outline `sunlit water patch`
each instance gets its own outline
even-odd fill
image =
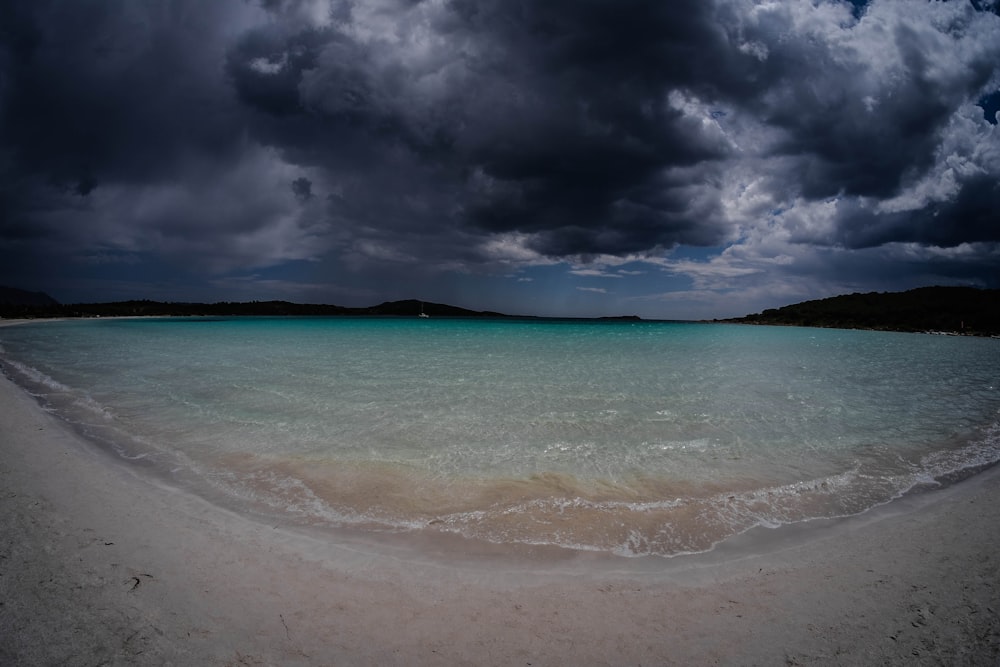
[[[4,369],[50,408],[96,442],[210,497],[253,513],[314,526],[351,526],[371,531],[439,531],[497,543],[548,544],[634,556],[702,551],[749,528],[859,513],[913,490],[930,488],[991,465],[1000,459],[1000,340],[870,332],[669,323],[379,318],[186,318],[47,322],[0,329]]]

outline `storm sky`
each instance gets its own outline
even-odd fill
[[[0,284],[47,292],[62,302],[150,299],[196,301],[285,300],[360,306],[408,297],[519,314],[691,318],[727,317],[839,293],[900,290],[925,285],[1000,286],[1000,0],[669,0],[7,0],[0,4]]]

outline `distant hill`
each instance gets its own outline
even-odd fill
[[[9,306],[50,307],[59,305],[57,301],[43,292],[32,292],[20,289],[4,286],[0,286],[0,306]]]
[[[410,300],[387,302],[374,306],[360,308],[321,304],[301,304],[284,301],[220,302],[211,304],[179,302],[161,302],[146,300],[134,300],[118,302],[73,304],[61,305],[53,299],[47,302],[40,300],[33,303],[17,302],[5,302],[0,293],[0,317],[9,318],[149,316],[329,316],[338,315],[361,316],[416,316],[421,312],[432,317],[444,316],[459,317],[510,317],[501,313],[489,311],[475,311],[450,305]]]
[[[942,332],[975,335],[1000,335],[1000,290],[984,290],[967,287],[926,287],[898,293],[858,293],[804,302],[724,321],[755,324],[886,330],[920,332]]]
[[[353,314],[413,316],[423,312],[429,316],[447,316],[470,317],[484,316],[491,317],[510,317],[501,313],[489,311],[475,311],[454,306],[415,300],[403,300],[401,301],[385,302],[377,306],[361,309],[350,309],[356,311],[362,311]]]

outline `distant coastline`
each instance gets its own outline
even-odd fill
[[[44,293],[0,287],[0,319],[96,318],[101,317],[196,317],[273,316],[418,316],[421,312],[430,317],[468,317],[491,318],[542,319],[536,316],[514,315],[492,311],[479,311],[451,305],[411,299],[385,302],[377,305],[364,307],[350,307],[328,304],[304,304],[278,300],[262,301],[202,303],[192,302],[164,302],[148,300],[68,304],[61,304]],[[586,318],[550,318],[555,319],[591,319],[597,321],[641,321],[637,315]]]
[[[925,287],[897,293],[858,293],[802,302],[737,318],[713,320],[719,322],[765,325],[877,330],[1000,337],[1000,289],[989,290],[966,287]]]
[[[856,293],[802,302],[736,318],[705,320],[716,323],[856,329],[1000,337],[1000,289],[936,286],[919,288],[903,292],[884,292]],[[647,321],[635,315],[576,318],[533,316],[474,310],[451,305],[411,299],[385,302],[374,306],[352,307],[329,304],[305,304],[278,300],[239,302],[164,302],[143,299],[111,302],[61,304],[43,292],[33,292],[0,286],[0,319],[85,318],[111,317],[358,316],[414,317],[422,313],[432,317],[456,317],[534,319],[562,319],[619,322]]]
[[[130,300],[117,302],[70,304],[0,304],[0,318],[43,318],[132,317],[155,316],[213,316],[217,317],[244,316],[416,316],[422,311],[430,316],[486,317],[511,317],[505,314],[488,311],[475,311],[454,306],[414,300],[393,301],[367,307],[349,307],[326,304],[303,304],[277,300],[267,301],[202,303],[190,302],[163,302],[148,300]]]

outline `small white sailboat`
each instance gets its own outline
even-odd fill
[[[420,308],[421,308],[418,317],[423,318],[429,318],[429,314],[428,316],[424,311],[423,301],[422,303],[421,301]]]

